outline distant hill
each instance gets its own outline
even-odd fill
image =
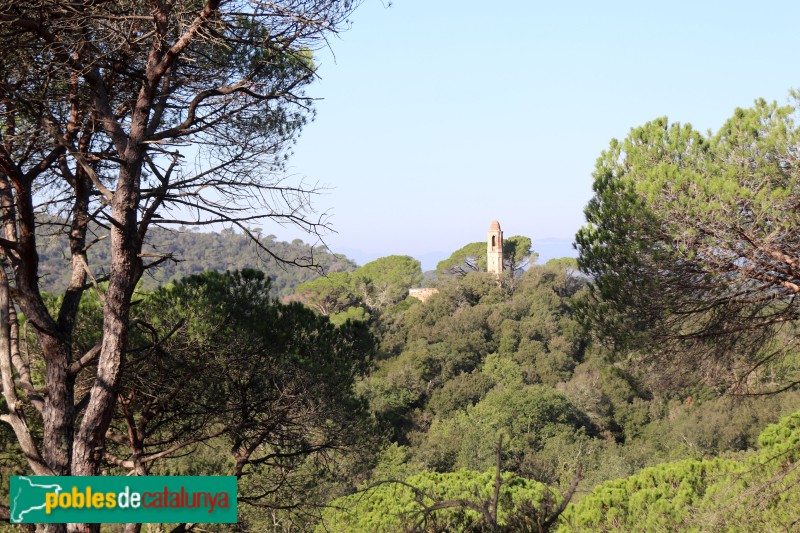
[[[272,278],[275,296],[292,294],[297,285],[319,277],[319,273],[312,269],[280,264],[255,246],[247,236],[226,230],[221,233],[189,231],[170,231],[155,227],[148,232],[148,241],[144,252],[164,254],[171,253],[178,262],[168,261],[145,273],[142,280],[143,289],[152,289],[164,283],[205,270],[215,270],[220,271],[250,268],[262,270]],[[40,247],[40,262],[41,286],[46,292],[59,293],[65,290],[70,276],[67,240],[62,236],[54,237],[43,234],[38,236]],[[321,265],[325,273],[341,271],[352,271],[358,266],[343,255],[332,254],[321,246],[313,247],[298,238],[291,242],[280,241],[272,234],[261,239],[276,256],[289,259],[307,257],[312,253],[316,263]],[[93,268],[109,265],[109,241],[105,238],[89,248],[89,260]],[[93,271],[95,276],[102,276],[104,271]]]

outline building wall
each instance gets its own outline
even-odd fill
[[[423,302],[424,302],[428,299],[434,294],[438,293],[440,289],[434,288],[413,288],[409,290],[409,296],[416,298]]]
[[[490,226],[487,239],[487,272],[499,275],[503,269],[503,233],[496,220]]]

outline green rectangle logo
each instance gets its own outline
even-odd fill
[[[57,476],[11,476],[10,481],[10,522],[15,523],[235,523],[237,519],[237,479],[232,476]]]

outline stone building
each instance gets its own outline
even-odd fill
[[[409,291],[409,296],[413,297],[423,302],[427,301],[431,296],[438,293],[440,289],[434,288],[410,288]]]
[[[498,221],[494,220],[490,225],[488,233],[487,244],[487,272],[499,275],[503,272],[503,233]]]
[[[494,220],[490,225],[487,240],[487,272],[500,276],[503,270],[503,233],[498,221]],[[439,292],[437,288],[413,288],[409,290],[409,296],[416,298],[424,302],[433,295]]]

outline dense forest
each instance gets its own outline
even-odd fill
[[[321,187],[286,176],[291,147],[315,112],[306,88],[319,76],[315,55],[348,27],[358,0],[104,2],[8,2],[0,11],[0,352],[0,518],[13,523],[9,475],[82,476],[228,475],[237,478],[237,524],[13,524],[16,529],[54,533],[229,531],[792,531],[800,525],[800,240],[800,93],[786,107],[760,100],[734,114],[714,133],[659,118],[612,140],[597,160],[585,224],[574,237],[577,256],[537,264],[530,236],[501,237],[503,262],[481,242],[466,243],[426,275],[410,256],[393,255],[359,266],[316,245],[283,242],[259,228],[288,227],[314,240],[333,228],[311,204]],[[422,285],[430,290],[423,302],[408,291]],[[227,228],[218,235],[197,228]]]
[[[252,232],[274,256],[268,255],[245,234],[229,229],[218,232],[203,232],[182,227],[174,231],[154,227],[149,233],[144,252],[168,258],[158,269],[154,269],[141,279],[142,288],[152,290],[165,283],[206,270],[220,271],[256,268],[266,273],[272,279],[272,287],[276,295],[286,296],[292,294],[297,286],[322,274],[354,270],[356,264],[340,255],[330,253],[324,245],[313,246],[297,239],[291,242],[279,241],[275,235],[262,236],[260,228],[252,228]],[[41,287],[52,294],[65,291],[70,279],[68,244],[62,239],[43,230],[40,235]],[[108,264],[110,245],[107,239],[99,239],[87,251],[90,264]],[[318,268],[305,268],[286,262],[302,262],[313,263]],[[101,270],[92,273],[97,278],[101,278],[108,273]],[[97,227],[92,229],[95,235],[103,235]],[[62,223],[56,230],[61,231],[67,226]]]
[[[457,250],[425,277],[416,259],[395,254],[358,267],[345,258],[269,236],[264,240],[284,255],[312,252],[327,271],[323,277],[303,269],[261,270],[245,268],[260,259],[243,234],[152,231],[150,247],[186,260],[166,265],[134,293],[124,381],[120,381],[102,474],[234,475],[239,478],[240,521],[235,530],[398,531],[531,531],[791,529],[796,526],[800,391],[796,384],[794,300],[788,269],[764,264],[774,255],[750,228],[751,253],[737,241],[738,270],[721,265],[722,241],[687,240],[673,253],[665,229],[686,233],[668,207],[638,200],[637,186],[652,196],[651,184],[688,162],[686,139],[699,146],[697,159],[710,150],[731,150],[729,141],[705,140],[683,128],[658,121],[632,132],[627,146],[597,161],[596,194],[586,211],[592,223],[577,234],[579,256],[537,264],[530,237],[516,236],[504,240],[504,273],[486,274],[486,244],[476,241]],[[75,353],[90,353],[100,340],[103,281],[81,301],[71,342]],[[722,133],[770,144],[781,110],[759,102],[753,110],[738,112]],[[15,348],[28,389],[28,411],[42,401],[40,343],[20,314],[21,341]],[[28,470],[14,436],[4,424],[0,436],[6,472],[23,474]],[[42,272],[58,272],[56,251],[44,248]],[[55,289],[44,300],[54,316],[67,296]],[[409,289],[423,284],[436,290],[425,302],[409,296]],[[642,217],[641,244],[631,240],[632,217]],[[89,381],[75,381],[76,402],[89,395]],[[763,228],[774,247],[782,238],[773,223]],[[74,361],[76,376],[92,359]],[[780,190],[770,193],[772,216]],[[753,120],[763,125],[759,134],[752,132]],[[654,166],[652,149],[664,160]],[[691,223],[701,225],[703,210]],[[42,430],[31,424],[36,439]]]
[[[800,424],[795,416],[767,428],[800,406],[800,393],[791,389],[779,396],[747,397],[733,395],[695,372],[676,381],[669,367],[658,373],[635,354],[623,358],[593,338],[585,323],[592,281],[578,270],[575,258],[560,259],[501,276],[451,267],[454,258],[442,262],[436,293],[424,303],[406,294],[423,279],[418,261],[406,256],[387,256],[349,272],[340,272],[299,285],[289,304],[276,301],[269,277],[260,271],[204,272],[137,295],[129,361],[132,379],[122,383],[117,413],[111,425],[105,474],[239,475],[240,530],[396,531],[401,530],[557,530],[722,528],[748,520],[760,524],[763,518],[746,513],[740,500],[764,507],[776,528],[797,519],[790,510]],[[95,297],[83,302],[75,341],[81,350],[95,344],[101,305]],[[3,431],[4,460],[10,472],[25,472],[11,434]],[[483,261],[479,248],[473,254],[461,261]],[[517,259],[528,260],[533,253],[529,246]],[[35,360],[35,339],[27,341]]]
[[[716,483],[720,490],[738,481],[734,474],[764,463],[765,471],[753,473],[752,486],[774,482],[789,489],[793,478],[772,480],[796,459],[779,455],[796,444],[795,418],[784,422],[786,427],[758,437],[764,428],[800,406],[798,392],[757,398],[729,395],[714,382],[687,368],[682,380],[675,380],[670,370],[656,371],[634,354],[624,360],[593,340],[583,326],[582,305],[590,298],[589,279],[580,273],[573,258],[530,266],[522,275],[505,277],[500,284],[493,275],[475,272],[439,280],[439,292],[424,303],[408,298],[369,317],[380,344],[373,370],[357,385],[388,440],[352,496],[333,503],[338,510],[325,512],[319,531],[493,529],[479,508],[490,506],[498,461],[504,474],[499,525],[511,530],[538,530],[548,517],[543,495],[550,494],[554,503],[570,492],[577,507],[568,506],[558,524],[585,530],[698,527],[709,531],[733,517],[720,515],[720,507],[741,496],[768,499],[769,489],[750,496],[737,489],[727,500],[703,497],[709,485]],[[657,514],[651,513],[645,502],[663,498],[673,502]],[[686,501],[672,501],[673,481],[681,485]],[[796,518],[791,512],[774,523],[786,525]],[[711,481],[722,472],[726,479]]]

